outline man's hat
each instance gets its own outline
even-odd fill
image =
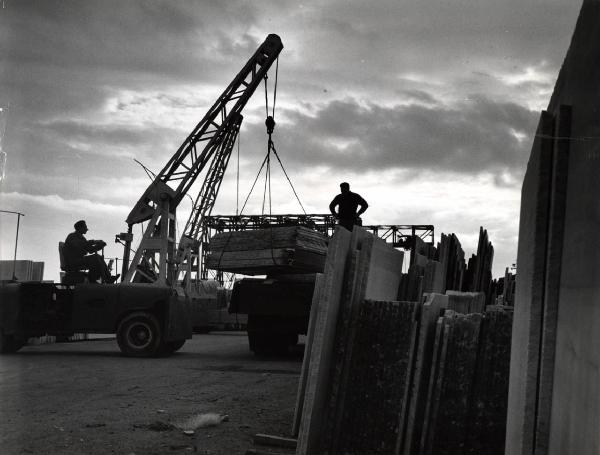
[[[88,228],[87,227],[85,220],[78,220],[74,225],[75,229],[81,228],[84,227]]]

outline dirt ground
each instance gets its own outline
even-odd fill
[[[121,357],[115,339],[27,346],[16,354],[0,356],[0,454],[81,455],[122,454],[126,455],[167,454],[243,454],[253,446],[252,438],[257,432],[290,437],[302,356],[302,346],[289,356],[276,358],[257,358],[248,350],[245,332],[222,332],[194,336],[179,352],[169,358],[137,359]],[[214,426],[196,428],[193,434],[185,434],[183,430],[197,427],[202,419],[208,419]],[[217,414],[209,417],[198,417],[204,414]]]

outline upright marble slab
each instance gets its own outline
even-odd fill
[[[475,313],[483,313],[485,309],[485,304],[486,298],[484,293],[480,292],[465,292],[449,290],[445,292],[449,299],[448,304],[448,309],[464,314]]]
[[[418,446],[412,450],[411,454],[419,455],[423,455],[430,449],[429,434],[431,428],[435,423],[439,402],[441,390],[440,386],[444,371],[445,361],[444,361],[448,343],[449,332],[446,328],[446,324],[442,315],[437,320],[435,326],[435,335],[433,345],[433,353],[431,365],[429,383],[427,387],[427,394],[424,403],[423,416],[424,414],[420,438]]]
[[[299,431],[306,388],[306,384],[310,362],[315,327],[318,308],[320,302],[323,276],[321,273],[316,274],[315,285],[312,301],[308,327],[306,336],[306,340],[303,360],[299,382],[295,409],[291,432],[292,436],[297,437]]]
[[[422,290],[423,293],[444,293],[445,289],[444,288],[443,268],[441,263],[433,260],[429,260],[425,267]]]
[[[351,366],[355,348],[362,349],[361,345],[356,343],[356,331],[361,322],[359,316],[360,306],[365,299],[396,300],[402,269],[403,253],[394,249],[378,238],[359,228],[354,228],[353,237],[358,239],[354,242],[360,248],[352,253],[344,286],[344,292],[337,325],[332,364],[327,415],[324,430],[323,446],[336,453],[338,449],[337,444],[346,428],[342,421],[346,404],[347,385],[355,369]]]
[[[464,451],[464,455],[504,455],[508,394],[508,384],[510,361],[512,318],[513,314],[512,309],[507,310],[500,306],[490,306],[488,311],[483,315],[479,340],[479,347],[471,396],[469,405],[468,428],[467,437]]]
[[[553,156],[552,171],[552,186],[553,190],[549,215],[548,239],[544,294],[543,318],[542,323],[536,423],[535,444],[535,453],[542,454],[547,454],[549,449],[550,429],[554,375],[560,288],[565,219],[565,210],[569,161],[571,110],[569,106],[560,106],[556,121],[556,136]]]
[[[397,443],[396,453],[407,455],[418,453],[421,436],[424,425],[428,388],[431,374],[434,354],[434,346],[436,330],[436,324],[439,318],[448,306],[448,296],[440,294],[424,294],[424,302],[421,308],[418,336],[415,351],[414,369],[407,402],[408,409],[405,418],[407,422],[401,426],[405,427],[404,434],[400,434]]]
[[[335,336],[332,364],[330,372],[330,386],[323,432],[322,444],[326,453],[334,448],[343,431],[341,419],[341,415],[344,406],[347,389],[344,385],[347,383],[350,372],[347,365],[353,351],[359,306],[354,300],[354,296],[361,291],[357,289],[359,281],[358,276],[359,269],[362,269],[359,258],[363,257],[367,252],[362,249],[352,251],[346,276],[342,300],[342,306],[340,310]]]
[[[423,439],[423,455],[462,455],[469,430],[468,425],[469,406],[472,390],[477,357],[481,318],[481,314],[460,314],[448,309],[443,318],[443,343],[438,360],[438,374],[433,378],[432,397],[427,429]]]
[[[584,0],[570,46],[559,75],[547,110],[543,113],[523,185],[515,305],[512,344],[506,446],[506,455],[600,453],[600,433],[597,428],[600,417],[600,349],[600,252],[600,206],[598,202],[600,191],[600,66],[600,0]]]
[[[559,274],[558,300],[555,351],[551,397],[548,451],[549,455],[564,454],[600,453],[600,368],[600,304],[600,177],[600,26],[600,0],[585,0],[583,4],[570,47],[560,72],[548,110],[559,116],[563,105],[571,106],[570,134],[568,138],[568,170],[566,186],[564,222],[562,241],[550,246],[548,274]],[[539,440],[543,435],[540,427],[537,436]]]
[[[340,312],[354,311],[352,302],[359,302],[366,298],[388,300],[396,300],[402,267],[403,253],[394,249],[384,241],[368,233],[364,229],[356,227],[351,234],[344,229],[338,227],[329,246],[323,278],[323,282],[316,320],[305,392],[296,453],[302,455],[323,453],[324,445],[324,429],[329,427],[328,419],[329,400],[336,375],[336,335],[339,325]],[[358,251],[358,263],[355,273],[349,267],[354,251]],[[357,285],[352,292],[348,290]],[[334,385],[337,389],[343,386]]]
[[[405,410],[415,342],[419,304],[415,302],[395,302],[364,300],[360,306],[355,335],[356,339],[354,352],[348,366],[351,373],[345,385],[346,389],[345,404],[341,414],[341,421],[344,431],[339,434],[335,445],[329,453],[334,454],[350,453],[365,454],[393,454]]]
[[[542,319],[546,257],[547,235],[551,194],[551,160],[553,147],[554,123],[553,116],[544,110],[541,116],[522,187],[518,250],[518,279],[516,283],[515,308],[512,332],[506,446],[506,455],[533,455],[537,407],[536,397],[538,389],[539,369],[539,354],[541,339],[541,323]]]
[[[350,250],[351,233],[338,225],[333,237],[329,243],[324,271],[322,279],[313,335],[312,345],[302,408],[296,453],[300,455],[307,455],[316,453],[320,443],[321,430],[323,422],[323,411],[325,407],[329,385],[329,370],[331,362],[337,317],[339,309],[347,258]]]

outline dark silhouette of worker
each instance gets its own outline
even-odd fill
[[[368,203],[358,194],[350,191],[350,186],[347,182],[340,183],[341,194],[338,194],[330,203],[329,208],[334,217],[338,219],[338,224],[351,231],[352,231],[354,225],[360,224],[359,216],[366,211],[368,207]],[[338,208],[337,213],[335,209],[336,205]]]
[[[95,253],[106,246],[105,242],[101,240],[87,240],[84,235],[88,230],[85,220],[79,220],[74,225],[75,231],[69,234],[66,239],[63,251],[67,269],[89,269],[89,278],[90,282],[97,282],[100,278],[103,283],[114,283],[120,275],[112,276],[102,256]]]

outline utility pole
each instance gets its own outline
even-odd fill
[[[14,254],[13,265],[12,278],[15,282],[17,280],[16,273],[15,275],[16,267],[17,250],[18,244],[18,240],[20,221],[21,216],[26,216],[22,213],[13,211],[1,210],[0,211],[0,212],[5,213],[9,213],[16,214],[17,216],[17,225],[16,234],[15,245]]]
[[[0,107],[0,185],[4,182],[5,178],[6,163],[7,159],[7,153],[3,150],[5,138],[7,118],[8,114],[9,104],[5,107]]]

